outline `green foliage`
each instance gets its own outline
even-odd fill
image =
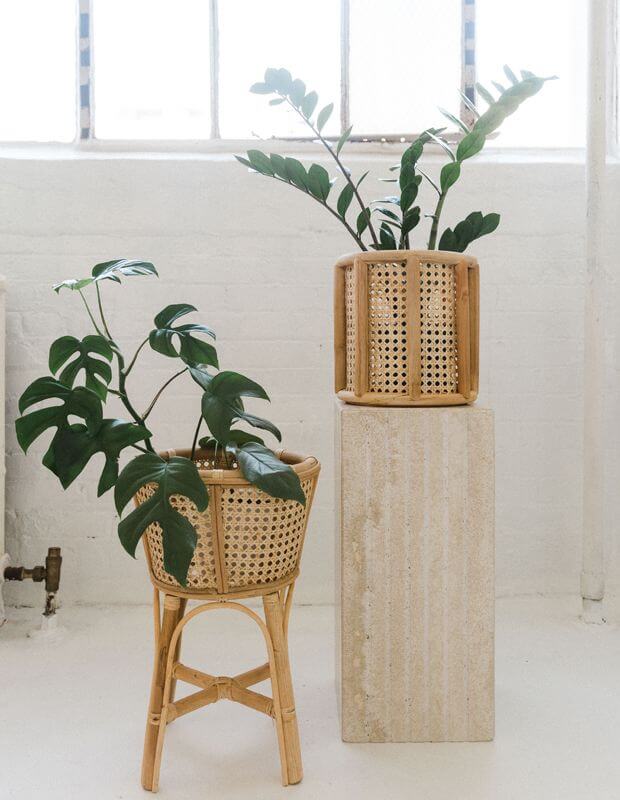
[[[187,458],[175,457],[165,460],[153,452],[135,457],[123,470],[116,483],[114,497],[117,511],[120,516],[126,505],[145,484],[157,484],[153,494],[120,522],[118,532],[122,545],[129,554],[135,557],[135,550],[142,535],[151,524],[157,523],[161,526],[164,555],[164,568],[182,584],[186,583],[187,574],[196,545],[197,536],[193,526],[189,520],[172,507],[170,500],[171,495],[183,495],[193,502],[199,512],[206,510],[209,502],[208,492],[193,462]]]
[[[65,365],[58,378],[61,383],[68,387],[72,387],[80,371],[83,370],[85,374],[85,385],[99,396],[104,403],[107,395],[107,387],[112,378],[112,371],[109,363],[113,357],[113,351],[108,341],[104,337],[97,335],[85,336],[81,341],[71,336],[65,336],[54,341],[50,348],[49,355],[49,369],[55,375],[61,367]],[[76,358],[67,364],[70,358],[77,354]],[[103,359],[94,357],[92,353],[102,356]]]
[[[170,357],[180,357],[187,365],[206,364],[218,368],[217,354],[214,345],[196,338],[192,333],[199,333],[206,334],[215,340],[215,334],[211,329],[203,325],[189,323],[173,327],[172,323],[181,317],[197,310],[194,306],[187,304],[171,304],[158,313],[154,319],[156,328],[149,333],[149,342],[152,349],[161,354]],[[175,346],[175,336],[179,343],[179,351]]]
[[[493,86],[500,96],[496,98],[486,87],[477,84],[478,94],[489,106],[482,114],[465,94],[459,93],[464,104],[470,111],[475,121],[471,126],[447,109],[438,109],[462,137],[455,150],[445,138],[445,128],[429,128],[404,150],[400,163],[389,169],[400,172],[398,178],[381,178],[383,182],[398,183],[400,193],[394,204],[400,212],[392,211],[386,215],[384,203],[392,200],[365,202],[359,192],[359,186],[368,173],[356,181],[341,160],[341,151],[351,135],[352,127],[343,132],[334,144],[321,134],[333,111],[333,102],[326,105],[314,116],[318,103],[317,93],[309,90],[301,79],[295,79],[287,69],[267,68],[263,81],[250,86],[250,92],[271,96],[270,105],[286,105],[297,113],[336,164],[344,183],[336,198],[335,205],[330,204],[329,197],[334,180],[322,165],[312,163],[308,169],[296,159],[249,149],[246,156],[236,156],[237,160],[252,171],[285,183],[305,193],[321,204],[344,226],[361,250],[376,249],[407,249],[411,247],[410,236],[418,225],[422,216],[421,208],[415,205],[421,180],[425,179],[438,195],[434,212],[423,215],[432,219],[428,249],[436,249],[440,220],[448,192],[461,177],[463,163],[482,151],[489,135],[498,129],[507,116],[515,112],[523,102],[537,93],[550,78],[543,78],[524,70],[519,79],[507,65],[503,67],[509,86],[493,80]],[[440,244],[461,251],[476,239],[494,230],[499,222],[498,214],[487,214],[480,225],[476,211],[453,229],[447,228],[441,236]],[[439,147],[450,161],[441,168],[438,179],[434,179],[418,166],[425,148],[430,143]],[[352,202],[357,206],[353,224],[347,216]],[[383,214],[377,219],[373,218],[374,213]]]
[[[106,281],[119,283],[122,277],[158,275],[151,262],[119,259],[94,266],[89,278],[64,280],[53,288],[78,291],[96,333],[82,337],[62,336],[51,344],[49,356],[50,375],[36,379],[24,391],[19,401],[19,416],[15,423],[17,439],[24,452],[42,435],[52,433],[41,463],[57,476],[65,490],[81,474],[94,456],[103,455],[103,465],[96,488],[99,496],[114,487],[118,515],[142,486],[155,483],[154,494],[119,522],[118,533],[124,548],[133,555],[140,537],[150,524],[158,523],[162,530],[165,568],[184,586],[197,539],[193,525],[171,506],[171,495],[186,495],[200,511],[206,509],[210,497],[192,459],[201,424],[206,423],[210,433],[200,444],[221,451],[226,459],[234,458],[245,477],[260,489],[274,496],[306,503],[296,471],[276,458],[259,435],[232,426],[238,423],[271,433],[278,441],[282,437],[276,425],[245,410],[244,398],[269,399],[263,387],[245,376],[229,371],[211,373],[219,367],[215,346],[201,337],[216,340],[214,330],[202,324],[177,322],[197,309],[186,303],[170,304],[154,317],[154,330],[142,341],[129,363],[112,337],[105,317],[99,283]],[[199,423],[192,448],[192,457],[163,459],[155,453],[145,421],[167,385],[187,372],[201,390]],[[186,366],[163,384],[144,413],[137,412],[127,393],[127,380],[145,344],[163,356],[180,359]],[[299,161],[251,152],[247,162],[260,170],[296,182],[314,197],[326,199],[332,187],[327,171],[318,164],[306,171]],[[104,405],[111,394],[119,399],[132,419],[104,418]],[[301,81],[289,89],[304,101],[308,115],[315,100],[306,94]],[[119,460],[130,448],[142,451],[119,472]],[[90,304],[83,289],[96,287],[96,308]],[[117,369],[117,384],[112,386],[114,361]],[[324,123],[329,111],[322,109]]]

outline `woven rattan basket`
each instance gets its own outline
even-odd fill
[[[373,405],[422,406],[456,405],[472,403],[477,398],[479,351],[479,273],[477,260],[459,253],[436,251],[378,251],[343,256],[336,264],[334,301],[335,391],[344,402]]]
[[[207,510],[201,514],[187,497],[176,495],[171,498],[172,505],[191,522],[197,532],[198,540],[187,578],[187,586],[183,587],[164,569],[161,529],[156,522],[147,529],[143,538],[152,582],[163,591],[174,586],[176,594],[199,595],[261,594],[265,590],[273,590],[297,577],[308,518],[321,465],[314,457],[303,457],[284,451],[276,452],[280,459],[291,466],[299,476],[306,499],[305,507],[296,501],[274,498],[258,489],[243,478],[239,469],[214,469],[213,454],[199,449],[194,456],[201,476],[209,492],[210,500]],[[153,485],[147,485],[136,494],[136,504],[143,502],[153,493]],[[160,454],[163,458],[176,455],[190,458],[190,450],[169,451]]]

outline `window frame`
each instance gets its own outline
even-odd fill
[[[217,152],[243,145],[247,140],[223,139],[219,134],[219,0],[209,0],[210,94],[211,129],[209,138],[164,140],[156,139],[117,139],[99,138],[96,134],[96,105],[94,101],[94,89],[96,77],[96,56],[93,45],[93,31],[96,20],[93,14],[94,0],[77,0],[78,8],[77,32],[78,44],[76,49],[78,85],[77,90],[77,120],[75,145],[84,150],[146,150],[163,149],[167,150]],[[475,104],[476,97],[475,0],[461,0],[461,91]],[[339,134],[325,138],[335,141],[350,125],[350,107],[349,94],[350,72],[350,0],[340,0],[340,129]],[[419,135],[420,131],[366,135],[354,133],[348,140],[353,143],[378,144],[400,144]],[[313,142],[313,138],[304,136],[292,137],[277,136],[267,141],[302,144],[308,142]],[[472,112],[461,102],[459,115],[468,126],[474,122]],[[460,139],[459,131],[448,132],[449,138]]]

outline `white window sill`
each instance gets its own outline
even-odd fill
[[[322,146],[313,142],[275,140],[227,140],[204,142],[124,142],[95,142],[86,144],[26,143],[0,145],[0,160],[39,160],[43,161],[64,160],[168,160],[227,161],[236,153],[241,155],[251,148],[325,161],[330,159]],[[488,147],[485,152],[475,157],[472,163],[509,164],[521,163],[528,164],[584,164],[585,149],[525,148],[510,148]],[[390,163],[397,161],[405,146],[401,143],[360,142],[347,144],[344,161],[380,160],[384,159]],[[445,157],[437,146],[428,146],[432,160],[443,161]],[[618,157],[609,155],[609,163],[620,163]]]

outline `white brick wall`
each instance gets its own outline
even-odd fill
[[[45,372],[49,342],[62,334],[84,335],[88,330],[77,296],[53,294],[51,284],[66,277],[87,274],[94,263],[116,257],[139,257],[155,261],[162,279],[129,279],[124,287],[106,286],[112,332],[130,350],[149,329],[154,314],[168,303],[188,301],[200,307],[202,320],[217,329],[222,366],[247,373],[262,383],[273,398],[272,408],[260,410],[282,427],[287,448],[316,454],[324,465],[306,549],[297,600],[329,603],[333,596],[334,555],[332,442],[331,267],[335,257],[354,248],[332,217],[293,190],[249,174],[229,157],[92,157],[26,158],[0,159],[0,272],[8,276],[7,387],[7,544],[15,562],[39,563],[48,545],[59,544],[64,551],[64,602],[143,601],[149,598],[144,568],[128,559],[117,541],[111,495],[97,502],[94,489],[100,465],[95,463],[66,493],[37,461],[42,445],[26,457],[18,450],[12,425],[19,395],[29,381]],[[580,565],[582,310],[584,210],[583,167],[575,163],[492,163],[488,160],[467,165],[462,184],[446,208],[446,224],[473,210],[502,212],[500,231],[471,248],[482,264],[482,354],[480,403],[495,408],[497,424],[497,572],[499,593],[577,592]],[[194,385],[179,379],[150,420],[161,447],[188,445],[198,409]],[[146,405],[159,384],[174,370],[173,362],[147,352],[132,384],[139,408]],[[394,155],[353,158],[355,171],[372,167],[375,175],[385,175]],[[38,589],[9,587],[14,602],[39,601]],[[611,546],[609,566],[611,587],[620,585],[619,553]],[[610,434],[610,488],[620,469],[612,430]],[[616,320],[610,334],[610,359],[619,330]],[[610,490],[610,524],[616,510]],[[611,383],[618,386],[618,372],[612,370]]]

